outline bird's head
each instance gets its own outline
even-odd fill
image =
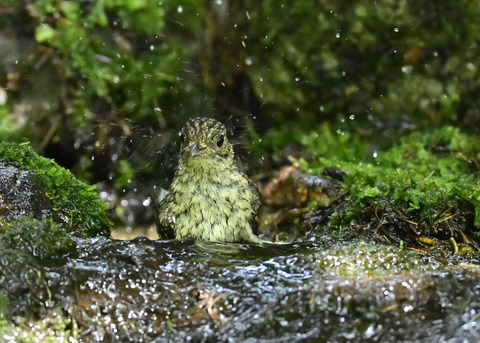
[[[183,127],[180,133],[181,145],[181,155],[188,158],[192,157],[214,155],[224,157],[233,157],[233,150],[232,145],[227,138],[225,126],[220,122],[214,119],[203,117],[189,119]]]

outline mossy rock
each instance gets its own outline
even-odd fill
[[[431,129],[419,129],[406,133],[393,134],[389,131],[383,132],[372,130],[372,134],[359,134],[354,131],[359,127],[352,121],[351,125],[341,121],[331,125],[322,125],[307,133],[293,127],[287,130],[272,130],[263,136],[260,148],[274,142],[279,146],[288,144],[284,137],[293,137],[293,141],[305,147],[305,157],[291,158],[293,165],[310,174],[331,177],[329,171],[336,170],[340,177],[341,186],[338,199],[330,206],[317,206],[317,210],[307,216],[306,224],[309,230],[316,233],[319,240],[326,236],[341,234],[344,239],[360,236],[375,237],[381,241],[407,247],[424,248],[432,252],[438,248],[457,254],[476,255],[480,249],[480,187],[477,179],[480,174],[480,154],[477,134],[469,134],[456,127],[448,126]]]
[[[101,201],[95,191],[95,186],[90,186],[74,178],[69,171],[61,167],[53,160],[39,156],[27,143],[20,144],[5,142],[0,142],[0,161],[4,161],[1,170],[4,174],[0,177],[4,178],[0,190],[1,199],[0,206],[0,221],[11,222],[21,217],[29,216],[41,220],[50,217],[56,224],[80,237],[87,237],[101,234],[105,235],[109,233],[110,222],[106,211],[107,205]]]
[[[39,220],[31,218],[23,217],[14,222],[5,230],[0,229],[0,240],[10,246],[25,252],[29,252],[32,255],[42,259],[47,258],[61,256],[69,253],[75,246],[73,241],[69,234],[51,219],[47,219]]]

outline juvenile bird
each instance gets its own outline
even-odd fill
[[[181,145],[177,169],[169,192],[159,204],[157,219],[157,230],[160,238],[179,239],[190,238],[201,241],[222,242],[253,242],[260,243],[261,239],[257,235],[257,217],[260,204],[259,192],[256,186],[240,169],[235,159],[232,145],[227,138],[225,126],[219,121],[208,118],[201,117],[188,120],[180,132]]]

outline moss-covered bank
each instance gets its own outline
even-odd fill
[[[0,142],[0,161],[11,162],[19,166],[13,173],[21,174],[23,170],[28,171],[26,178],[31,186],[44,191],[44,193],[37,192],[36,197],[31,197],[29,193],[27,198],[22,201],[27,202],[39,202],[48,203],[44,206],[51,206],[52,215],[65,230],[74,232],[78,237],[85,237],[100,234],[109,235],[110,222],[108,218],[107,205],[100,200],[95,190],[96,186],[89,186],[73,177],[71,172],[60,166],[51,159],[42,157],[35,153],[28,143],[19,144],[4,142]],[[6,216],[17,210],[14,206],[22,199],[24,189],[15,189],[15,184],[8,185],[4,183],[3,187],[9,187],[9,189],[4,189],[3,193],[11,191],[15,193],[8,195],[16,204],[6,203],[5,194],[2,206]],[[33,206],[31,213],[22,213],[26,216],[32,215],[42,220],[44,216],[41,209],[36,213],[34,204],[26,204],[26,206]],[[13,177],[20,179],[19,175],[13,174]],[[7,170],[4,165],[3,172]]]
[[[294,165],[311,174],[336,180],[341,185],[337,194],[338,198],[334,205],[311,204],[310,209],[318,208],[308,218],[307,222],[312,232],[322,232],[353,234],[348,229],[373,235],[386,242],[408,247],[435,246],[438,240],[447,242],[447,248],[455,253],[462,252],[476,256],[479,250],[478,240],[480,233],[480,186],[478,180],[480,173],[480,152],[478,135],[462,131],[458,128],[447,126],[442,128],[426,130],[416,129],[410,132],[393,134],[379,130],[368,133],[355,133],[355,124],[353,118],[349,124],[342,122],[331,125],[323,125],[306,133],[294,128],[271,131],[262,138],[259,151],[270,145],[287,145],[285,137],[289,137],[289,143],[295,142],[301,145],[304,156],[290,159]]]

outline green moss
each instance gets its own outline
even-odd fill
[[[480,228],[480,185],[478,181],[479,170],[480,146],[478,136],[462,133],[460,129],[449,126],[437,129],[407,134],[390,147],[378,149],[374,136],[363,139],[358,135],[323,126],[318,129],[297,137],[297,141],[305,145],[310,154],[314,156],[312,162],[302,159],[294,160],[295,164],[307,172],[320,175],[325,167],[337,167],[345,172],[343,187],[351,192],[349,200],[359,215],[365,207],[373,205],[384,209],[401,208],[407,211],[417,211],[420,222],[430,220],[440,211],[451,207],[463,211],[475,211],[475,226]],[[352,213],[344,219],[352,220]]]
[[[39,156],[27,143],[19,144],[4,142],[0,142],[0,160],[16,162],[23,166],[26,170],[32,170],[40,176],[45,186],[46,191],[52,202],[54,208],[67,220],[69,225],[80,235],[93,235],[101,233],[108,234],[109,230],[110,222],[106,213],[107,205],[99,199],[95,191],[95,186],[90,186],[74,178],[70,172],[57,164],[53,160]]]
[[[329,249],[317,253],[316,258],[321,268],[332,273],[348,276],[369,275],[386,275],[399,274],[404,271],[423,270],[427,270],[435,267],[423,261],[419,253],[411,251],[405,251],[396,247],[372,244],[363,241],[359,241],[350,247],[343,244],[338,247],[335,246]]]
[[[5,325],[3,328],[0,324],[0,336],[8,341],[25,343],[40,342],[62,342],[79,341],[80,331],[75,320],[66,316],[61,310],[50,310],[48,314],[37,320],[27,319],[19,317],[15,318],[15,325]]]
[[[73,248],[74,244],[67,232],[51,219],[39,220],[25,217],[17,220],[7,226],[0,228],[0,240],[5,243],[22,251],[29,251],[32,255],[42,259],[61,256],[68,253]]]

